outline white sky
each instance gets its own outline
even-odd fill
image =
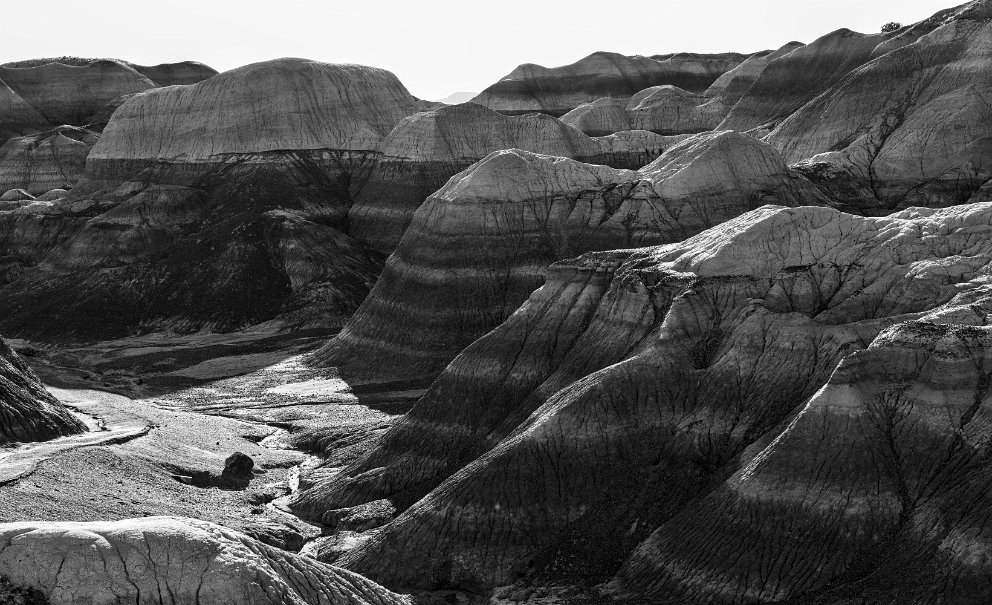
[[[794,39],[805,43],[840,27],[875,33],[885,21],[914,22],[963,0],[598,0],[461,0],[399,1],[277,0],[0,0],[0,62],[47,56],[114,57],[145,64],[197,59],[221,71],[253,62],[288,56],[374,65],[394,71],[415,96],[433,100],[457,91],[479,91],[524,62],[553,66],[570,63],[597,50],[646,55],[680,51],[709,52],[733,51],[748,52],[777,47]]]

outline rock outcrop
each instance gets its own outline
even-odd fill
[[[802,162],[798,168],[834,195],[847,197],[864,212],[881,215],[910,206],[939,207],[991,199],[983,186],[992,179],[992,136],[988,127],[992,114],[988,99],[992,97],[992,2],[974,2],[924,22],[927,33],[880,56],[856,70],[783,121],[767,140],[782,151],[789,163]]]
[[[0,190],[21,189],[37,195],[56,188],[70,189],[83,173],[87,155],[99,136],[96,132],[76,127],[65,126],[37,134],[11,138],[0,147]]]
[[[388,497],[407,510],[339,561],[345,566],[387,585],[484,589],[523,577],[547,581],[608,579],[622,568],[613,590],[638,602],[741,602],[798,598],[811,588],[865,587],[912,593],[914,587],[897,585],[901,565],[919,565],[926,587],[978,595],[988,574],[980,554],[987,481],[984,329],[930,329],[927,322],[985,325],[991,304],[975,302],[988,294],[992,244],[986,236],[992,203],[938,210],[914,209],[883,218],[861,218],[826,208],[762,207],[677,244],[590,254],[554,266],[546,284],[504,323],[463,351],[412,410],[370,454],[326,485],[304,493],[298,507],[312,512]],[[891,383],[911,390],[878,401]],[[903,349],[884,362],[871,350]],[[875,573],[885,584],[858,583]]]
[[[0,447],[19,442],[41,441],[85,431],[85,425],[73,415],[54,397],[44,387],[32,371],[5,341],[0,337]]]
[[[776,150],[750,137],[730,131],[700,135],[681,141],[640,171],[619,170],[515,150],[494,153],[452,179],[418,209],[397,250],[390,256],[375,288],[337,338],[317,355],[322,363],[338,367],[354,379],[412,378],[436,375],[462,348],[503,321],[544,280],[547,264],[587,251],[677,241],[768,202],[792,205],[823,202],[806,181],[789,171]]]
[[[531,64],[520,65],[508,75],[479,94],[472,101],[504,113],[515,114],[537,112],[560,116],[580,105],[604,97],[626,98],[650,86],[669,84],[694,92],[702,92],[721,75],[740,64],[747,56],[735,53],[704,55],[685,53],[658,57],[626,56],[615,53],[596,52],[570,65],[552,68]]]
[[[594,139],[548,115],[506,116],[478,104],[467,103],[414,114],[402,120],[376,148],[377,154],[368,172],[353,189],[353,204],[348,213],[348,233],[374,250],[387,254],[395,249],[418,207],[453,176],[495,151],[512,148],[623,168],[639,168],[657,157],[672,141],[649,133],[629,134],[606,141]]]
[[[203,521],[170,517],[151,517],[114,522],[94,523],[41,522],[0,524],[0,572],[15,584],[39,590],[52,605],[83,603],[108,605],[125,602],[146,603],[162,602],[261,605],[301,605],[315,603],[331,605],[409,605],[409,598],[392,593],[359,575],[266,545],[237,532]]]

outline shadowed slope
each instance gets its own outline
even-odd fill
[[[0,446],[18,442],[42,441],[85,431],[85,426],[48,392],[30,369],[4,340],[0,338]]]

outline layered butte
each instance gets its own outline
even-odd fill
[[[658,57],[626,56],[615,53],[596,52],[570,65],[552,68],[529,64],[519,66],[509,74],[474,97],[472,101],[504,113],[540,112],[560,116],[581,104],[603,97],[629,97],[635,93],[651,86],[669,84],[695,92],[702,92],[721,75],[741,63],[747,56],[734,53],[699,55],[685,53]]]
[[[169,178],[176,184],[189,184],[215,166],[239,155],[252,154],[254,162],[264,161],[266,153],[273,154],[278,162],[285,159],[279,152],[298,151],[327,172],[340,172],[341,153],[372,150],[400,119],[418,110],[416,101],[392,73],[376,68],[354,65],[335,65],[300,59],[279,59],[238,68],[189,86],[167,87],[132,97],[119,108],[89,157],[88,171],[92,180],[118,182],[132,178],[146,168],[158,167],[157,181]]]
[[[348,233],[373,249],[388,254],[394,250],[421,203],[446,183],[448,179],[495,151],[513,148],[624,168],[638,168],[653,160],[675,141],[647,132],[627,132],[617,137],[594,139],[548,115],[538,114],[510,117],[471,102],[414,114],[400,121],[376,148],[377,154],[368,170],[353,189],[353,203],[348,214]]]
[[[85,426],[47,391],[32,371],[4,340],[0,338],[0,446],[6,446],[19,442],[42,441],[85,431]]]
[[[345,566],[388,585],[490,587],[526,578],[551,584],[615,579],[607,590],[631,602],[657,601],[730,603],[801,599],[820,589],[836,596],[871,589],[920,603],[933,593],[950,600],[982,593],[989,569],[967,553],[981,552],[986,512],[986,335],[987,323],[992,246],[986,236],[992,204],[976,204],[941,210],[916,209],[882,218],[860,218],[827,208],[763,207],[676,244],[590,254],[555,265],[545,284],[503,324],[462,351],[411,411],[367,457],[298,500],[311,513],[387,496],[408,509],[341,560]],[[921,571],[920,582],[908,585],[897,581],[905,564]],[[885,580],[866,586],[864,577]]]
[[[352,178],[367,167],[377,145],[400,119],[420,106],[392,74],[373,68],[286,59],[236,69],[192,85],[159,88],[133,96],[120,107],[87,158],[84,176],[70,194],[53,201],[28,203],[0,213],[6,274],[0,293],[12,310],[0,321],[15,333],[67,337],[122,335],[137,330],[228,330],[259,323],[286,313],[295,326],[339,324],[359,305],[378,273],[381,260],[342,232],[350,203]]]
[[[514,150],[493,153],[450,180],[418,209],[412,222],[368,298],[336,339],[317,354],[321,363],[339,367],[355,380],[435,376],[460,349],[504,320],[543,280],[549,263],[588,251],[679,240],[770,201],[782,204],[818,203],[822,199],[805,180],[791,172],[774,149],[746,135],[728,131],[699,135],[676,144],[655,161],[636,172]]]

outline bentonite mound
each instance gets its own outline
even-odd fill
[[[79,127],[64,126],[59,128],[34,135],[11,138],[0,147],[0,190],[23,189],[35,195],[57,188],[70,189],[83,173],[87,155],[92,146],[100,136],[96,133]]]
[[[337,338],[316,355],[322,364],[340,367],[351,378],[366,380],[435,376],[462,348],[504,320],[544,280],[547,264],[587,251],[677,241],[768,202],[791,205],[821,203],[822,199],[805,180],[790,172],[774,149],[750,137],[730,131],[699,135],[677,144],[639,172],[619,170],[514,150],[494,153],[451,180],[422,205],[371,293]]]
[[[0,524],[0,574],[7,576],[13,584],[38,589],[52,605],[139,603],[208,603],[218,605],[301,605],[310,604],[343,605],[409,605],[409,598],[397,595],[354,573],[266,545],[244,535],[209,522],[173,517],[149,517],[122,521],[85,523],[43,522]]]
[[[194,84],[218,74],[216,70],[202,63],[193,61],[185,61],[176,63],[167,63],[151,66],[145,66],[129,63],[135,70],[147,77],[160,87],[166,86]]]
[[[85,431],[85,426],[47,391],[32,371],[4,340],[0,337],[0,446],[18,442],[41,441]]]
[[[867,347],[884,328],[986,291],[992,245],[986,235],[992,204],[975,204],[942,210],[915,209],[885,218],[860,218],[827,208],[764,207],[679,243],[625,251],[595,253],[555,265],[547,281],[506,323],[465,349],[412,411],[365,460],[345,471],[333,485],[303,495],[301,502],[314,512],[388,494],[405,505],[416,502],[343,560],[345,566],[391,586],[457,586],[481,588],[512,582],[522,575],[545,581],[609,579],[635,547],[660,527],[661,554],[645,550],[654,571],[633,566],[627,591],[649,590],[653,600],[672,593],[672,602],[735,602],[795,596],[832,580],[858,583],[849,561],[895,579],[887,557],[866,547],[886,543],[901,561],[916,561],[939,581],[988,576],[983,567],[954,567],[943,562],[960,556],[940,535],[979,548],[968,527],[981,527],[986,431],[971,359],[951,353],[963,373],[924,370],[949,384],[962,375],[961,396],[921,387],[915,403],[885,404],[863,430],[828,418],[799,416],[803,436],[796,448],[776,454],[774,442],[769,469],[759,476],[747,462],[769,443],[770,430],[795,430],[795,412],[826,383],[838,362]],[[966,305],[941,315],[950,321],[985,324],[984,308]],[[755,486],[747,488],[747,501],[719,486],[736,472]],[[912,377],[912,367],[874,363],[875,371]],[[927,343],[908,351],[911,363],[926,365]],[[926,549],[945,543],[952,551],[927,564]],[[865,447],[856,443],[873,423],[882,433]],[[874,376],[851,371],[866,389],[879,389]],[[905,451],[901,469],[887,463],[885,456]],[[805,493],[810,513],[789,513]],[[868,501],[859,495],[867,486],[879,493]],[[909,517],[900,516],[900,506],[916,505]],[[902,537],[885,531],[902,523]]]
[[[943,206],[990,199],[981,187],[992,179],[992,110],[987,99],[992,98],[992,4],[986,0],[968,5],[943,17],[934,30],[934,19],[927,22],[930,32],[867,63],[789,117],[766,139],[781,150],[790,163],[802,161],[801,170],[825,188],[857,202],[861,210],[879,215],[910,206]]]
[[[471,102],[415,114],[402,120],[377,147],[377,155],[370,170],[353,190],[353,203],[348,214],[348,233],[359,241],[378,251],[388,254],[394,250],[420,204],[446,183],[448,179],[494,151],[512,148],[623,168],[639,168],[655,159],[673,140],[646,133],[625,135],[622,142],[596,140],[548,115],[536,114],[510,117]]]
[[[618,601],[701,603],[773,602],[804,603],[985,603],[992,588],[992,566],[987,556],[985,534],[991,522],[988,408],[992,379],[992,333],[988,327],[992,298],[987,290],[967,292],[931,315],[887,329],[866,349],[845,358],[824,388],[809,400],[767,446],[752,448],[740,470],[701,501],[664,524],[639,546],[607,589]]]
[[[536,111],[560,116],[581,104],[603,97],[628,97],[650,86],[669,84],[700,93],[713,83],[716,78],[741,63],[747,56],[735,53],[707,55],[679,54],[663,57],[624,56],[616,53],[596,52],[570,65],[552,68],[529,64],[519,66],[508,75],[479,94],[472,101],[503,113],[516,114]]]

